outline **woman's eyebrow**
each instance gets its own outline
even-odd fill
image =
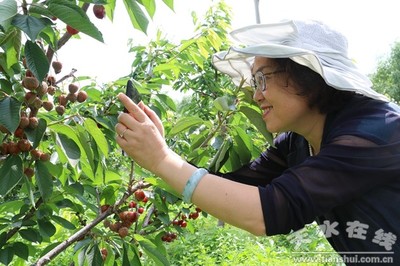
[[[266,68],[273,68],[269,65],[263,65],[265,66],[261,66],[254,71],[254,65],[251,70],[253,70],[250,72],[254,73],[264,70]]]

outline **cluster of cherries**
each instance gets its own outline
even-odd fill
[[[196,207],[194,212],[190,212],[188,216],[185,214],[181,214],[179,217],[179,219],[175,219],[172,221],[172,225],[184,228],[187,226],[187,219],[192,219],[194,220],[198,218],[202,210],[200,208]],[[177,238],[177,237],[176,233],[172,232],[166,232],[162,235],[161,239],[162,241],[167,242],[171,242]]]
[[[129,202],[129,210],[119,212],[118,215],[119,220],[112,222],[108,219],[104,221],[104,226],[112,231],[117,233],[122,238],[126,237],[129,233],[129,229],[132,225],[134,223],[138,220],[139,216],[144,212],[144,207],[139,206],[137,202],[141,202],[147,204],[148,198],[143,190],[139,189],[134,194],[136,201]],[[104,212],[109,208],[109,205],[101,205],[101,211]]]

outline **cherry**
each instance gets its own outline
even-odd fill
[[[129,204],[129,208],[135,208],[137,205],[138,204],[134,201],[131,201]]]
[[[30,150],[31,148],[32,147],[30,142],[26,139],[20,139],[17,144],[19,149],[20,149],[21,152],[26,152]]]
[[[51,156],[50,155],[49,153],[43,153],[41,154],[39,159],[42,161],[49,161]]]
[[[88,96],[86,92],[84,91],[79,91],[79,92],[77,96],[77,101],[80,103],[84,102],[84,100],[85,102]]]
[[[128,228],[123,226],[124,227],[119,228],[118,233],[119,234],[121,238],[123,238],[127,236],[129,232],[129,229]]]
[[[50,111],[54,108],[54,107],[53,103],[49,101],[44,101],[42,105],[45,110]]]
[[[53,61],[52,64],[53,69],[56,74],[60,73],[62,69],[62,63],[58,61]]]
[[[189,218],[194,220],[198,218],[199,217],[199,213],[198,212],[194,212],[189,214]]]
[[[42,153],[40,150],[34,149],[35,150],[31,150],[30,153],[33,159],[37,160],[38,158],[39,160]]]
[[[69,25],[67,25],[66,29],[69,34],[74,35],[80,32]]]
[[[56,112],[60,115],[63,115],[65,112],[65,107],[63,105],[59,105],[55,108]]]
[[[78,85],[77,85],[73,83],[71,83],[70,85],[69,83],[68,89],[70,93],[76,93],[79,89]]]
[[[19,128],[23,129],[27,127],[29,124],[29,118],[25,116],[22,116],[20,120],[19,127]]]
[[[102,19],[104,18],[106,13],[105,10],[105,9],[103,5],[95,4],[93,7],[93,12],[94,14],[97,18]]]
[[[48,94],[53,95],[55,94],[56,90],[56,88],[52,85],[51,84],[48,88]]]
[[[25,77],[22,81],[22,86],[29,90],[33,91],[34,90],[39,86],[39,80],[34,77]]]
[[[19,127],[18,127],[14,133],[14,136],[17,138],[21,138],[21,139],[25,137],[25,133],[23,128]],[[29,118],[28,120],[28,125],[29,123]]]
[[[65,106],[66,106],[68,101],[66,97],[67,96],[63,94],[59,96],[58,99],[60,105]]]
[[[9,144],[8,149],[8,153],[14,155],[18,154],[20,151],[19,147],[18,147],[17,143],[11,141]]]
[[[106,212],[110,206],[111,205],[106,204],[105,205],[101,205],[100,209],[101,211],[101,213]]]
[[[109,228],[111,224],[110,220],[107,219],[103,221],[103,224],[105,228]]]
[[[108,254],[108,252],[106,248],[102,248],[101,251],[102,259],[105,260]]]
[[[37,128],[39,124],[39,119],[38,121],[37,117],[30,117],[29,120],[29,128],[33,129]]]
[[[66,97],[67,100],[73,103],[77,101],[77,93],[68,93]]]
[[[126,216],[127,220],[132,223],[136,222],[138,220],[139,214],[136,212],[128,212]]]
[[[139,189],[140,190],[136,190],[134,194],[137,201],[142,201],[146,196],[143,190]]]
[[[34,170],[31,168],[25,168],[24,173],[30,180],[32,178],[34,174]]]

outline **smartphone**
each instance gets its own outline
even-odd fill
[[[133,100],[134,103],[138,104],[142,99],[141,95],[140,94],[136,88],[131,80],[128,80],[127,83],[126,87],[126,91],[125,93],[129,98]],[[125,107],[123,112],[128,113],[128,111]]]

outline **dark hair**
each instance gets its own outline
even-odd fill
[[[321,113],[328,113],[336,111],[342,108],[355,94],[354,92],[338,90],[328,85],[319,74],[307,67],[299,64],[288,58],[275,58],[280,68],[284,69],[288,75],[289,79],[298,85],[298,95],[306,97],[310,108],[317,107]]]

